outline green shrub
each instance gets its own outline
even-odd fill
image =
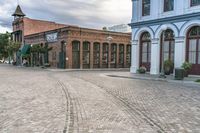
[[[140,67],[137,71],[138,73],[142,74],[146,73],[146,68],[144,66]]]

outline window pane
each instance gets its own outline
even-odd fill
[[[100,44],[99,43],[95,43],[93,47],[93,50],[96,51],[100,51]]]
[[[122,53],[124,52],[124,45],[119,45],[119,52]]]
[[[165,41],[164,44],[164,52],[169,52],[169,41]]]
[[[200,0],[191,0],[191,6],[195,6],[200,5]]]
[[[108,62],[108,53],[103,53],[102,63],[105,64],[109,63]]]
[[[83,45],[83,50],[85,51],[89,51],[90,47],[89,49],[89,43],[88,42],[84,42]]]
[[[122,53],[120,53],[119,58],[119,63],[122,64],[124,63],[124,54]]]
[[[189,52],[189,63],[196,64],[196,52]]]
[[[116,53],[111,53],[111,63],[116,63]]]
[[[106,52],[108,51],[108,44],[103,44],[103,51]]]
[[[143,10],[142,8],[143,16],[151,15],[150,14],[150,0],[143,0]]]
[[[164,11],[170,11],[174,10],[174,0],[164,0]]]
[[[200,64],[200,52],[198,52],[198,64]]]
[[[169,54],[170,53],[166,52],[164,54],[164,61],[168,60],[169,58]]]
[[[191,39],[189,42],[189,51],[196,51],[196,46],[197,40],[195,39]]]
[[[146,63],[147,61],[147,53],[142,53],[142,63]]]
[[[89,52],[83,52],[83,64],[89,64]]]
[[[147,52],[147,44],[148,46],[147,42],[144,42],[142,46],[144,46],[142,48],[142,52]]]
[[[80,43],[78,42],[74,42],[73,41],[72,46],[73,51],[79,51],[79,47]]]
[[[148,53],[148,61],[150,64],[151,60],[151,53]]]
[[[93,54],[94,58],[94,64],[99,64],[100,62],[100,54],[99,53],[95,53]]]

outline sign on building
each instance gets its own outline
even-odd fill
[[[46,34],[46,41],[49,42],[54,42],[58,41],[58,33],[57,32],[55,33]]]

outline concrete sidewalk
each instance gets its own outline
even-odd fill
[[[105,75],[112,77],[125,78],[134,79],[145,80],[160,81],[170,82],[179,83],[184,83],[193,84],[200,85],[200,83],[194,82],[199,79],[200,79],[200,76],[193,75],[189,75],[189,77],[185,77],[184,80],[175,80],[174,75],[166,75],[166,78],[159,78],[159,75],[151,75],[147,73],[145,74],[133,74],[129,72],[118,72],[114,73],[109,73]]]

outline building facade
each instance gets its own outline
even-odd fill
[[[136,73],[137,69],[141,66],[145,66],[151,74],[159,74],[161,70],[162,63],[166,60],[171,60],[174,64],[174,68],[179,68],[186,61],[192,64],[192,69],[189,74],[200,75],[200,12],[200,0],[132,0],[132,21],[130,25],[132,28],[132,57],[131,72]]]
[[[18,7],[15,12],[15,17],[13,24],[13,33],[12,33],[14,41],[21,41],[24,46],[21,48],[23,52],[23,47],[28,45],[31,47],[38,44],[42,47],[47,47],[50,49],[47,54],[31,55],[31,58],[35,58],[30,60],[31,64],[38,64],[43,65],[48,62],[52,68],[58,68],[80,69],[99,68],[130,68],[131,60],[131,33],[122,33],[100,30],[84,28],[77,26],[58,24],[54,22],[39,20],[31,19],[23,16],[26,15],[21,16],[22,12],[20,7]],[[20,15],[16,12],[21,12]]]

